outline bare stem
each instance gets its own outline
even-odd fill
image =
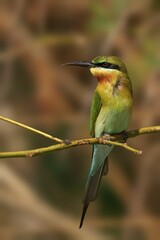
[[[0,152],[0,158],[4,158],[23,157],[33,157],[39,155],[43,153],[51,152],[52,151],[61,150],[69,148],[76,146],[94,144],[110,144],[122,147],[137,154],[142,154],[142,151],[137,150],[127,145],[122,143],[105,140],[102,138],[86,138],[88,139],[83,139],[70,141],[70,143],[65,143],[56,144],[46,147],[39,148],[31,150],[16,151],[10,152]]]
[[[29,130],[38,134],[42,135],[47,138],[49,138],[59,143],[57,144],[51,145],[47,147],[44,147],[30,150],[26,150],[9,152],[0,152],[0,158],[4,158],[23,157],[31,157],[39,155],[45,153],[58,150],[61,150],[76,146],[92,144],[108,144],[117,146],[122,147],[136,154],[142,154],[142,151],[133,148],[129,146],[125,143],[123,143],[123,133],[109,136],[109,140],[104,137],[96,138],[90,138],[75,140],[62,140],[45,133],[38,130],[25,125],[7,118],[0,116],[0,119],[8,122],[21,127]],[[150,126],[152,127],[147,127],[129,131],[125,133],[126,141],[128,138],[132,138],[140,135],[160,132],[160,126]]]
[[[41,131],[34,128],[30,127],[26,125],[10,119],[2,116],[0,116],[1,121],[2,120],[18,126],[26,129],[36,133],[50,139],[60,143],[61,143],[63,142],[64,141],[56,137],[53,137],[53,136]]]

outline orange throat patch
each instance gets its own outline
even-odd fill
[[[91,68],[90,70],[93,76],[96,77],[99,83],[109,82],[113,82],[116,77],[117,79],[117,77],[120,73],[120,72],[114,69],[110,69],[96,68]]]

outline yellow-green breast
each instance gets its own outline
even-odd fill
[[[128,128],[129,121],[131,117],[133,97],[132,96],[132,89],[131,82],[128,76],[128,75],[116,70],[109,70],[106,75],[106,70],[101,70],[94,68],[95,69],[91,69],[92,74],[95,75],[98,80],[98,84],[96,90],[96,91],[99,95],[101,97],[102,105],[101,110],[97,118],[95,125],[95,136],[99,136],[104,132],[111,133],[109,134],[118,133],[124,131]]]

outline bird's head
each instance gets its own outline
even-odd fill
[[[64,66],[78,66],[85,67],[89,68],[93,76],[94,76],[98,79],[100,79],[107,76],[107,75],[116,74],[122,73],[127,74],[127,70],[125,65],[119,57],[113,56],[99,56],[95,58],[90,62],[84,61],[79,61],[71,62],[61,65]]]

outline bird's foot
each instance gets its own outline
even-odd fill
[[[71,141],[66,139],[67,140],[63,140],[63,143],[67,145],[71,144]]]
[[[124,131],[121,133],[122,135],[121,139],[122,143],[126,143],[126,142],[128,138],[128,136],[127,131]]]
[[[106,140],[110,141],[111,139],[111,135],[107,134],[108,133],[103,133],[103,135],[102,135],[104,140]]]
[[[108,133],[103,133],[102,137],[103,137],[104,140],[111,141],[111,135],[107,134]],[[111,146],[111,144],[106,144],[109,146]]]

